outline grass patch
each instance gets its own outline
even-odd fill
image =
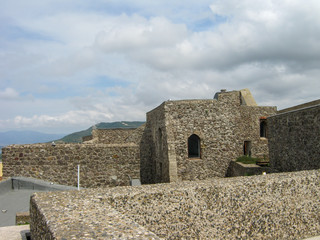
[[[263,160],[259,158],[255,158],[248,156],[241,156],[237,158],[236,162],[240,162],[246,164],[256,164],[256,163],[261,161]]]

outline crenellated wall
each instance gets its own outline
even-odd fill
[[[294,110],[286,112],[268,118],[269,132],[270,166],[280,171],[293,171],[313,169],[320,169],[320,105],[310,106],[307,102],[304,106],[308,106],[309,107],[300,109],[297,107],[290,108]],[[312,103],[319,103],[319,101],[315,101]]]
[[[132,144],[58,144],[54,147],[49,144],[33,144],[29,145],[12,145],[2,149],[3,163],[3,177],[20,176],[31,177],[65,185],[77,186],[77,167],[80,163],[80,183],[82,187],[99,187],[125,185],[129,185],[129,177],[134,178],[140,178],[140,150],[138,145]]]

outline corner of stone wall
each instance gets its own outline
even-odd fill
[[[47,224],[45,217],[41,211],[42,210],[38,208],[36,197],[36,193],[31,196],[30,203],[30,228],[31,236],[32,240],[38,240],[42,239],[51,240],[55,239],[53,232],[50,230]]]

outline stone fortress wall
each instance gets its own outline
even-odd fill
[[[144,126],[134,129],[119,129],[93,130],[92,136],[84,138],[84,144],[58,144],[54,146],[46,144],[11,145],[2,149],[3,163],[4,161],[3,173],[5,177],[21,176],[30,177],[65,185],[77,186],[77,169],[80,164],[80,185],[85,188],[90,187],[121,186],[130,185],[130,179],[140,179],[140,147],[139,145]]]
[[[319,170],[315,170],[223,179],[213,177],[223,177],[229,162],[244,153],[250,147],[251,156],[268,157],[268,142],[272,166],[283,171],[319,168],[319,106],[308,106],[308,108],[286,112],[276,115],[276,107],[257,107],[247,91],[238,91],[226,92],[222,91],[215,99],[203,100],[167,101],[148,113],[146,124],[129,134],[129,130],[102,131],[93,134],[92,139],[82,144],[64,144],[53,147],[49,144],[10,146],[3,149],[4,175],[33,177],[63,184],[76,186],[76,165],[81,163],[82,187],[129,185],[129,176],[136,179],[140,176],[143,183],[176,182],[136,187],[123,187],[52,193],[36,193],[31,199],[31,230],[33,239],[83,239],[128,238],[179,239],[183,238],[198,239],[300,239],[320,235],[320,221],[319,217],[320,199]],[[189,156],[189,139],[193,134],[199,137],[199,156]],[[268,131],[261,137],[261,122],[266,122]],[[122,134],[122,139],[117,139],[117,134]],[[243,143],[250,142],[249,146]]]
[[[93,130],[92,135],[84,144],[64,144],[53,147],[49,144],[35,145],[17,145],[9,146],[3,149],[3,177],[18,176],[32,177],[63,184],[76,185],[76,165],[81,164],[81,172],[82,186],[89,187],[128,185],[130,178],[140,178],[143,184],[151,183],[172,182],[188,180],[200,180],[215,177],[224,177],[231,161],[244,154],[244,142],[250,142],[250,154],[254,157],[268,158],[268,139],[270,139],[270,154],[272,167],[281,171],[286,171],[317,168],[319,164],[319,147],[315,148],[319,142],[318,130],[319,126],[318,108],[302,105],[310,107],[276,115],[276,107],[258,107],[247,89],[239,91],[221,92],[216,95],[215,99],[199,100],[166,101],[153,110],[147,113],[147,123],[137,129],[121,129]],[[193,134],[198,135],[200,144],[198,157],[188,157],[188,138]],[[260,129],[262,120],[268,118],[268,136],[261,137]],[[290,124],[290,128],[285,134],[283,129]],[[304,141],[294,141],[301,138],[304,132]],[[307,149],[303,149],[304,144],[310,145]]]
[[[94,144],[90,145],[86,144],[58,144],[54,147],[49,144],[13,145],[2,149],[3,159],[3,173],[5,177],[14,176],[19,176],[30,177],[65,185],[77,186],[77,167],[80,163],[80,183],[81,187],[93,187],[110,186],[129,185],[130,178],[140,178],[140,150],[138,145],[131,143],[127,144]]]
[[[144,125],[143,125],[137,129],[128,129],[124,128],[110,129],[93,129],[92,132],[92,136],[90,140],[88,141],[83,141],[86,143],[95,143],[112,144],[133,143],[139,144],[140,143],[142,134],[144,129]]]
[[[320,101],[315,101],[303,105],[291,108],[287,111],[283,110],[280,114],[268,118],[269,133],[270,163],[271,167],[280,171],[284,172],[314,169],[320,169]]]
[[[260,118],[275,114],[276,107],[263,107],[257,106],[248,89],[239,91],[220,92],[215,99],[201,100],[167,101],[147,114],[147,123],[136,129],[94,129],[91,137],[84,138],[84,144],[59,144],[53,147],[49,144],[40,146],[34,145],[12,146],[6,147],[3,152],[4,166],[4,175],[8,177],[13,176],[21,176],[38,178],[58,183],[75,185],[75,168],[80,162],[83,186],[90,187],[124,185],[129,184],[129,178],[140,178],[142,183],[150,183],[171,182],[189,180],[198,180],[216,177],[225,177],[230,162],[243,154],[244,141],[250,141],[250,154],[255,157],[268,156],[267,139],[259,136]],[[193,134],[197,135],[199,139],[200,154],[196,158],[188,156],[188,138]]]
[[[155,109],[147,113],[147,118],[145,138],[148,139],[142,149],[148,149],[141,157],[141,168],[143,169],[141,179],[142,183],[150,183],[171,182],[189,180],[201,180],[216,177],[225,177],[230,161],[231,161],[244,154],[244,141],[250,142],[250,154],[254,157],[264,157],[268,158],[268,142],[266,137],[260,137],[260,119],[271,115],[276,114],[276,107],[265,107],[257,106],[248,90],[224,92],[219,93],[216,99],[200,100],[166,101]],[[193,134],[198,135],[200,144],[199,156],[191,157],[188,154],[188,138]]]

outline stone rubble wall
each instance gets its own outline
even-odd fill
[[[155,183],[168,182],[170,181],[169,177],[168,154],[168,150],[167,141],[168,143],[166,128],[164,108],[164,104],[162,104],[151,111],[147,113],[147,121],[145,131],[142,140],[140,149],[141,155],[141,179],[142,183]]]
[[[175,149],[177,168],[177,173],[180,180],[201,180],[213,177],[224,177],[230,161],[238,156],[236,153],[236,124],[239,112],[237,106],[233,105],[227,105],[227,103],[222,103],[216,100],[195,100],[191,101],[166,102],[167,131],[171,136],[173,140],[168,147]],[[188,139],[193,133],[200,137],[201,158],[192,158],[188,158]]]
[[[99,187],[125,185],[129,185],[130,181],[129,177],[134,178],[140,178],[140,159],[139,146],[134,144],[58,144],[54,147],[49,144],[31,144],[29,145],[14,145],[8,146],[2,149],[3,166],[3,173],[4,177],[22,176],[35,178],[60,184],[73,186],[77,186],[77,167],[80,163],[80,183],[81,187]]]
[[[320,235],[320,170],[263,175],[247,177],[241,177],[166,184],[148,185],[137,187],[120,187],[105,189],[87,189],[79,191],[40,193],[34,194],[31,201],[31,230],[32,238],[36,240],[44,236],[50,235],[47,239],[190,239],[302,239]]]
[[[16,215],[16,225],[21,225],[30,224],[31,220],[30,219],[30,213],[28,212],[17,212]]]
[[[244,141],[251,141],[252,147],[251,151],[252,153],[252,157],[255,157],[268,160],[269,159],[268,138],[260,137],[260,118],[265,118],[269,116],[275,115],[277,111],[276,107],[270,107],[258,106],[254,107],[250,106],[240,106],[240,118],[237,125],[238,132],[238,136],[237,148],[239,152],[239,156],[243,155],[243,147]]]
[[[137,128],[133,128],[127,129],[123,128],[113,129],[93,129],[92,131],[92,135],[83,137],[83,143],[88,144],[96,143],[103,144],[118,144],[129,143],[140,144],[143,133],[144,132],[145,124],[143,124],[143,125]]]
[[[273,169],[269,167],[262,167],[255,164],[244,164],[240,162],[231,161],[229,167],[227,171],[226,177],[248,176],[257,175],[261,175],[265,173],[273,173],[278,172]]]
[[[251,151],[253,157],[268,158],[268,142],[267,138],[260,138],[260,118],[269,116],[276,113],[276,107],[271,107],[251,106],[241,105],[241,93],[238,91],[220,93],[218,99],[198,100],[166,101],[155,109],[147,113],[146,133],[144,136],[147,140],[145,145],[141,146],[141,153],[146,149],[148,154],[141,154],[141,167],[144,177],[142,177],[143,183],[154,183],[169,182],[189,180],[201,180],[216,177],[225,177],[230,161],[231,161],[244,154],[243,149],[244,141],[251,141],[252,148]],[[200,158],[188,158],[188,138],[193,134],[200,136],[201,148],[201,154]]]
[[[133,134],[136,129],[124,129],[118,128],[120,129],[96,129],[92,130],[92,136],[93,140],[95,143],[112,144],[119,144],[127,142],[125,141],[129,136]]]
[[[269,132],[270,163],[271,167],[283,172],[313,169],[320,169],[320,105],[314,106],[294,111],[284,113],[268,118]]]

